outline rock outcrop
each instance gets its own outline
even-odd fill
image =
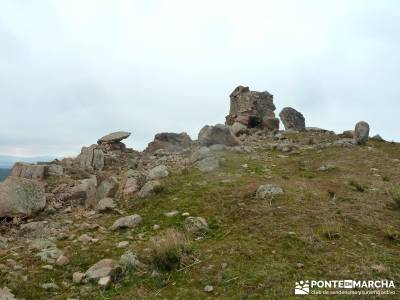
[[[304,131],[306,130],[305,123],[305,119],[303,115],[301,113],[294,109],[290,107],[285,107],[280,113],[279,115],[282,122],[283,123],[286,130]]]
[[[359,144],[361,145],[365,144],[369,137],[369,134],[370,128],[368,123],[363,121],[361,121],[356,124],[354,132],[354,138],[358,145]]]
[[[46,166],[41,164],[37,164],[19,163],[15,163],[11,171],[11,176],[19,177],[27,179],[39,180],[43,180],[45,176],[46,170]]]
[[[46,206],[46,198],[44,190],[39,184],[32,180],[22,178],[18,177],[10,176],[4,182],[0,183],[0,217],[29,216],[31,216],[40,211]]]
[[[208,146],[215,144],[220,144],[228,146],[235,146],[240,144],[240,143],[233,134],[229,126],[221,124],[218,124],[214,126],[205,125],[200,131],[198,135],[198,140],[201,145]]]
[[[236,122],[243,124],[248,128],[265,128],[270,130],[279,129],[279,120],[276,121],[274,110],[277,109],[273,103],[273,95],[266,91],[262,92],[250,91],[249,87],[239,86],[238,85],[230,95],[230,109],[229,114],[226,118],[226,124],[232,126]],[[275,121],[270,121],[271,118]]]
[[[182,133],[170,133],[164,132],[166,133],[160,133],[156,134],[153,141],[149,143],[145,151],[146,152],[153,152],[160,149],[165,149],[169,151],[180,151],[188,148],[192,145],[192,140],[188,134],[184,132]]]

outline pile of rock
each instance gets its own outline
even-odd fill
[[[274,112],[276,108],[273,102],[273,95],[266,91],[262,92],[250,91],[249,87],[239,86],[230,94],[230,109],[229,114],[226,118],[226,124],[235,127],[241,127],[237,123],[243,125],[247,128],[257,128],[271,130],[275,130],[279,129],[279,119],[276,118]]]
[[[126,151],[126,145],[120,141],[129,137],[131,133],[122,131],[111,133],[101,138],[97,141],[97,145],[95,144],[88,147],[83,147],[80,154],[78,155],[77,160],[81,168],[88,171],[101,170],[103,169],[107,161],[107,154],[112,155],[116,153],[121,153]]]

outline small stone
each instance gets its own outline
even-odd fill
[[[117,262],[111,259],[102,259],[87,270],[85,274],[88,281],[93,280],[99,280],[100,278],[110,276],[112,280],[117,279],[123,270],[121,268]]]
[[[161,227],[157,224],[156,224],[154,225],[153,226],[153,230],[159,230],[160,228]]]
[[[167,177],[169,173],[168,172],[167,167],[164,165],[160,165],[155,167],[148,172],[147,178],[150,180],[161,179],[159,178]]]
[[[111,230],[115,230],[123,228],[133,228],[137,226],[138,224],[142,222],[142,217],[136,214],[134,215],[128,216],[120,218],[114,222],[115,223],[111,226]]]
[[[200,236],[207,232],[209,228],[207,223],[205,219],[201,217],[190,217],[186,218],[184,223],[184,227],[187,232],[196,236]]]
[[[117,248],[125,248],[129,246],[129,242],[127,241],[122,241],[117,244]]]
[[[283,194],[283,190],[279,187],[269,184],[265,185],[262,185],[257,189],[256,196],[257,199],[266,199],[271,200],[276,196],[281,195]]]
[[[83,243],[88,243],[92,241],[92,237],[91,237],[86,234],[81,235],[79,238],[78,236],[78,241],[79,241]]]
[[[57,284],[53,283],[44,283],[46,284],[42,284],[41,287],[46,290],[58,290],[59,288],[59,286]]]
[[[106,211],[113,210],[116,206],[116,205],[113,199],[108,197],[101,199],[98,203],[96,207],[96,210],[100,212],[104,212]]]
[[[99,285],[103,287],[108,287],[111,283],[111,277],[109,276],[105,276],[107,277],[103,277],[99,279],[98,284]]]
[[[296,263],[296,267],[300,269],[300,268],[304,268],[304,264],[302,263]]]
[[[172,217],[180,213],[179,212],[179,211],[174,210],[174,211],[164,213],[164,216],[168,217]]]
[[[53,270],[53,266],[51,265],[45,265],[41,267],[43,268],[41,269],[49,270]]]
[[[190,216],[190,213],[186,212],[185,212],[181,214],[181,216],[186,217]]]
[[[85,274],[80,272],[74,272],[72,276],[73,283],[77,284],[81,283],[85,276]]]
[[[208,293],[212,292],[214,290],[213,286],[209,285],[207,285],[204,287],[204,291]]]
[[[69,263],[69,258],[67,256],[61,255],[56,261],[56,265],[61,266],[63,266]]]

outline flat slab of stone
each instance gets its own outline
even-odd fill
[[[131,134],[130,132],[120,131],[116,132],[114,132],[104,136],[98,140],[98,144],[105,143],[116,143],[121,141],[129,137]]]

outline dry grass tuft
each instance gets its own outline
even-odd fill
[[[178,268],[181,264],[183,260],[187,257],[190,251],[189,241],[185,235],[175,229],[168,229],[159,236],[153,239],[150,243],[150,261],[156,268],[160,270],[169,271]]]
[[[395,186],[390,189],[389,190],[389,194],[391,197],[391,198],[398,208],[400,208],[400,186]]]

